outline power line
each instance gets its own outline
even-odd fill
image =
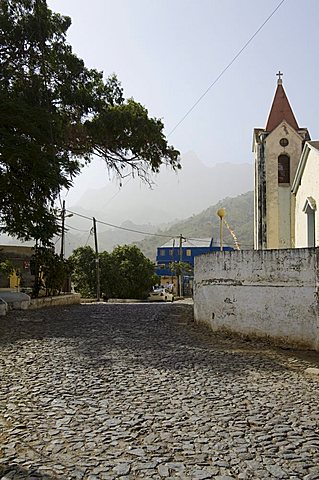
[[[249,45],[252,41],[269,21],[281,6],[286,0],[281,0],[277,6],[244,45],[226,66],[198,99],[168,134],[167,136],[171,135],[195,108],[211,89],[219,80],[226,72],[243,52]],[[172,238],[174,235],[171,236],[159,234],[154,234],[126,228],[122,227],[98,220],[97,221],[98,223],[115,228],[135,233],[146,235],[159,237]],[[120,192],[121,194],[122,189],[119,189],[109,200],[106,204],[107,206]],[[72,213],[86,219],[92,220],[92,218],[67,210],[70,213]],[[124,188],[131,179],[131,176],[124,185]],[[67,228],[73,228],[74,230],[83,231],[70,226]],[[199,240],[197,239],[188,239],[191,240]]]
[[[216,78],[209,86],[205,91],[192,106],[185,114],[182,118],[168,134],[169,137],[179,126],[195,108],[211,89],[227,71],[237,59],[268,22],[273,16],[285,1],[286,0],[281,0],[277,6],[250,38],[226,66]]]
[[[113,228],[140,234],[145,235],[158,237],[171,238],[176,237],[176,238],[180,235],[173,235],[175,234],[167,235],[162,234],[146,232],[119,226],[103,221],[96,219],[97,223],[112,227]],[[69,210],[65,210],[68,212],[85,219],[92,221],[93,217],[91,217]],[[198,240],[196,239],[189,239],[192,240]]]
[[[92,235],[92,229],[90,229],[87,239],[84,246],[87,246],[89,240],[91,235]]]
[[[116,225],[99,220],[96,219],[96,222],[103,225],[110,226],[110,227],[122,230],[140,234],[147,236],[161,237],[166,238],[178,238],[180,235],[173,234],[167,235],[156,233],[145,232],[137,230],[127,228]],[[66,209],[66,211],[82,218],[92,221],[93,217],[91,217],[72,211]],[[183,237],[188,241],[195,241],[204,243],[208,243],[204,238]],[[92,227],[89,231],[88,237],[86,241],[85,246],[86,246],[92,233]],[[253,247],[253,245],[241,244],[241,247]]]
[[[86,233],[89,231],[87,230],[79,229],[75,227],[69,225],[65,225],[66,227],[77,231],[80,232]]]
[[[277,6],[244,45],[226,66],[198,99],[168,134],[167,136],[171,135],[195,108],[211,89],[219,80],[226,72],[243,52],[249,45],[252,41],[269,21],[281,6],[286,0],[281,0]],[[126,228],[122,227],[98,220],[95,220],[99,223],[108,226],[126,231],[152,236],[170,238],[172,238],[174,235],[171,236],[158,234],[154,234]],[[92,218],[67,210],[68,212],[83,218],[90,220],[92,220]],[[107,205],[123,190],[119,189],[108,201],[105,205]],[[131,179],[131,176],[124,185],[124,188]],[[80,231],[74,227],[67,227]],[[197,239],[189,239],[192,240],[199,240]]]
[[[96,219],[96,222],[110,227],[122,230],[145,235],[160,237],[171,238],[175,235],[168,235],[158,234],[131,229],[124,227],[123,227],[109,223]],[[67,210],[68,212],[78,216],[85,219],[92,221],[93,217],[89,217],[85,215],[79,214],[73,211]]]
[[[128,177],[130,178],[123,184],[125,185],[121,185],[117,192],[104,204],[103,208],[104,208],[110,204],[114,198],[122,192],[124,188],[132,179],[132,177]]]
[[[192,106],[185,114],[182,118],[173,128],[168,134],[167,137],[169,137],[181,124],[187,117],[196,107],[211,89],[219,80],[226,72],[249,45],[252,41],[269,21],[281,6],[286,0],[281,0],[277,6],[244,45],[226,66],[198,99]],[[106,204],[107,205],[122,191],[121,187],[108,201]],[[130,177],[123,187],[125,187],[132,177]],[[126,229],[122,227],[123,231]],[[151,233],[146,235],[152,235]],[[113,227],[116,228],[121,228],[119,227]],[[132,230],[127,229],[131,232]],[[156,235],[159,236],[164,236],[162,235]],[[140,233],[139,231],[135,233]]]

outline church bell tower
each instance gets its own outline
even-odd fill
[[[254,128],[253,143],[253,149],[255,160],[254,218],[254,249],[269,249],[290,248],[294,246],[294,206],[291,194],[291,188],[299,161],[304,142],[311,139],[306,128],[300,128],[298,124],[285,92],[282,80],[282,72],[278,73],[277,87],[265,128]]]

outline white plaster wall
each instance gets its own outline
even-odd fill
[[[257,149],[258,147],[256,142],[254,142],[254,147],[253,151],[254,155],[254,248],[257,249],[258,247],[258,231],[260,219],[259,217],[258,202],[259,185],[258,180],[258,161],[259,161],[257,153]]]
[[[287,154],[290,158],[290,185],[292,184],[301,154],[303,140],[300,135],[285,122],[282,122],[275,130],[268,135],[265,142],[266,171],[267,199],[266,209],[267,213],[267,248],[271,249],[282,248],[287,248],[291,247],[290,220],[291,215],[290,210],[290,195],[289,197],[283,193],[284,186],[278,186],[278,156],[282,154]],[[288,214],[288,223],[283,230],[280,226],[281,219]],[[288,147],[282,147],[279,142],[281,138],[287,138],[289,142]]]
[[[290,185],[278,185],[278,248],[289,248],[290,246],[291,217],[291,192]]]
[[[319,252],[315,249],[290,249],[283,250],[217,252],[200,256],[195,258],[194,311],[195,321],[208,323],[213,330],[221,330],[225,329],[247,335],[267,336],[284,342],[306,346],[313,349],[319,349],[318,334],[317,271],[317,256]]]
[[[318,213],[319,205],[319,152],[311,147],[307,160],[303,174],[301,178],[301,183],[298,189],[296,197],[295,218],[295,247],[307,247],[307,215],[302,211],[306,202],[307,197],[313,197],[317,205],[317,209],[315,213],[316,242],[316,246],[319,246],[319,217]]]

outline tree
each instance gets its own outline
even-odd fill
[[[72,274],[72,279],[74,286],[76,292],[80,293],[82,297],[86,298],[95,297],[96,295],[96,256],[94,250],[89,246],[83,246],[85,247],[80,247],[74,250],[72,254],[68,259],[71,266]]]
[[[186,262],[180,262],[175,261],[169,263],[169,268],[173,274],[175,274],[176,276],[183,275],[187,275],[185,274],[192,275],[193,273],[193,267],[190,263]]]
[[[67,282],[68,277],[70,276],[71,270],[70,264],[68,260],[62,259],[59,255],[55,254],[53,248],[41,247],[37,247],[35,253],[32,257],[31,262],[31,269],[35,277],[32,293],[32,297],[37,297],[43,288],[46,296],[51,296],[60,294]]]
[[[182,276],[187,275],[193,275],[193,271],[194,271],[193,267],[190,263],[186,262],[179,261],[169,262],[169,269],[171,270],[172,274],[176,276],[177,278],[177,291],[179,294],[181,290],[183,290],[182,281]]]
[[[1,230],[23,239],[33,238],[48,245],[53,235],[60,230],[55,201],[63,188],[69,189],[84,163],[90,162],[94,154],[105,160],[109,169],[121,178],[130,174],[137,175],[147,181],[149,172],[157,172],[163,162],[175,169],[180,168],[178,151],[168,144],[163,132],[164,125],[160,120],[148,117],[147,109],[132,99],[124,100],[122,87],[114,75],[103,81],[103,73],[85,67],[84,62],[75,55],[66,41],[66,34],[71,22],[70,18],[54,13],[47,7],[46,0],[1,0],[0,8],[0,208]]]
[[[144,256],[142,252],[135,246],[126,245],[116,247],[112,253],[104,252],[99,254],[101,292],[105,298],[134,298],[141,299],[146,298],[152,286],[158,281],[158,277],[154,273],[154,266],[152,262]],[[76,248],[69,259],[72,267],[72,280],[76,291],[80,293],[84,297],[96,297],[96,254],[90,246]]]
[[[112,279],[112,296],[119,298],[136,298],[141,299],[146,298],[152,286],[157,283],[158,279],[154,272],[154,264],[147,258],[144,255],[136,245],[125,245],[116,247],[110,255],[112,264],[114,265],[114,275]]]
[[[14,272],[14,267],[12,263],[8,260],[4,260],[0,259],[0,274],[7,278]]]

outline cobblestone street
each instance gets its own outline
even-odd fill
[[[272,348],[265,342],[250,342],[214,334],[203,326],[196,325],[184,316],[179,304],[94,304],[60,308],[13,312],[0,320],[0,480],[63,479],[91,480],[147,478],[220,479],[319,479],[319,378],[305,373],[307,367],[318,367],[319,355]]]

